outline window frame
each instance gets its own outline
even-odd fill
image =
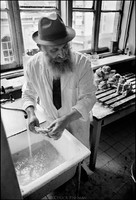
[[[1,7],[1,12],[7,12],[10,29],[11,34],[10,35],[14,48],[14,62],[6,64],[0,64],[0,69],[1,73],[7,72],[15,70],[20,70],[21,68],[23,72],[23,56],[25,52],[24,48],[23,35],[21,22],[21,18],[20,13],[26,9],[24,8],[22,8],[20,9],[18,0],[16,1],[12,1],[12,0],[10,1],[6,1],[7,7],[8,8],[2,9]],[[56,10],[57,9],[59,13],[60,11],[60,0],[56,0],[57,4]],[[42,6],[38,6],[36,7],[40,10]],[[48,8],[46,9],[52,8],[47,6],[46,6],[43,8]],[[33,6],[29,9],[34,9],[35,11],[35,8],[32,8]]]
[[[93,2],[92,8],[86,8],[72,7],[73,3],[73,0],[69,1],[67,0],[65,1],[57,0],[57,7],[56,7],[63,19],[65,24],[72,27],[72,15],[74,11],[87,12],[93,12],[94,14],[94,22],[92,39],[93,43],[92,48],[85,50],[80,51],[80,52],[91,53],[92,50],[97,52],[100,56],[100,58],[102,57],[106,57],[114,54],[110,52],[106,53],[106,49],[104,48],[99,49],[98,47],[99,37],[100,21],[101,13],[106,12],[120,12],[120,17],[118,27],[118,34],[117,38],[119,44],[120,42],[120,38],[122,39],[122,49],[119,53],[122,53],[125,48],[127,44],[128,34],[131,18],[134,1],[134,0],[130,1],[128,11],[127,19],[125,23],[126,24],[125,29],[125,33],[122,38],[121,37],[122,19],[123,21],[124,7],[125,1],[122,0],[122,5],[121,10],[101,10],[102,2],[102,0],[97,1],[95,0]],[[1,72],[5,72],[13,70],[17,70],[21,69],[23,72],[23,62],[24,46],[22,28],[20,15],[21,9],[20,9],[18,0],[16,1],[6,1],[7,3],[7,8],[8,9],[4,10],[1,9],[2,12],[8,12],[9,16],[10,23],[10,29],[12,33],[11,35],[13,44],[14,46],[14,52],[15,60],[13,63],[1,65]]]
[[[104,55],[101,56],[108,56],[108,54],[111,55],[111,52],[105,53],[108,48],[103,47],[101,48],[98,47],[99,39],[100,22],[101,18],[101,13],[119,12],[120,16],[118,23],[117,34],[117,42],[119,43],[120,36],[121,32],[121,24],[123,15],[124,3],[126,3],[122,0],[121,3],[121,9],[119,10],[101,10],[102,6],[102,0],[97,1],[95,0],[93,2],[92,8],[81,8],[73,7],[73,0],[70,1],[69,0],[67,6],[68,12],[67,16],[68,20],[68,25],[72,27],[72,20],[73,12],[77,12],[75,11],[82,12],[93,12],[94,14],[94,21],[92,33],[92,49],[90,46],[90,49],[86,50],[82,50],[79,52],[86,52],[84,53],[91,52],[96,52]]]

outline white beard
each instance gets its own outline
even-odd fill
[[[50,58],[47,54],[48,60],[48,62],[50,67],[50,71],[54,78],[58,78],[59,77],[63,74],[65,74],[73,71],[73,65],[72,60],[70,54],[67,59],[56,59]]]

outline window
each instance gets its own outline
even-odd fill
[[[108,51],[110,51],[111,40],[112,41],[118,41],[119,39],[119,30],[121,23],[123,5],[123,1],[101,1],[103,0],[97,1],[84,1],[79,0],[81,1],[73,1],[71,12],[72,12],[72,26],[75,30],[76,32],[76,36],[72,43],[73,48],[77,50],[84,50],[91,49],[97,52],[102,48]]]
[[[78,50],[90,49],[91,47],[91,40],[92,36],[93,22],[94,15],[92,11],[93,6],[94,2],[92,1],[73,1],[72,10],[72,27],[75,29],[76,33],[76,37],[73,39],[72,44],[73,49]]]
[[[120,21],[122,14],[122,1],[102,1],[101,13],[100,24],[99,40],[98,44],[98,48],[104,47],[108,47],[110,51],[110,49],[111,43],[109,42],[114,41],[118,41],[119,34],[118,29],[118,28],[120,25]]]
[[[14,44],[13,43],[13,39],[11,33],[12,32],[9,19],[8,12],[7,14],[8,8],[6,2],[7,1],[1,1],[1,20],[0,18],[1,24],[1,38],[0,36],[1,42],[1,70],[5,69],[4,68],[5,65],[7,69],[13,68],[18,64],[15,62],[14,51],[15,53],[15,48],[16,48]]]
[[[30,56],[38,52],[38,48],[34,42],[33,43],[32,36],[33,32],[37,31],[38,25],[38,21],[41,16],[45,16],[47,12],[48,13],[54,11],[59,12],[59,1],[24,1],[20,0],[22,1],[1,1],[1,16],[0,20],[1,24],[1,59],[0,63],[1,67],[1,72],[7,71],[15,69],[23,69],[23,56],[24,54],[28,54]]]
[[[76,36],[71,42],[73,49],[78,51],[89,52],[94,51],[98,53],[110,52],[111,46],[111,41],[117,41],[118,44],[121,44],[121,50],[125,49],[127,43],[129,27],[131,18],[131,13],[133,9],[134,5],[134,0],[130,1],[117,0],[113,1],[103,0],[81,0],[77,1],[75,0],[67,1],[69,0],[43,1],[26,1],[1,1],[1,16],[0,20],[1,24],[1,59],[0,63],[2,72],[11,70],[15,69],[23,69],[23,57],[24,53],[30,56],[38,52],[38,47],[32,39],[32,34],[37,30],[38,22],[39,18],[49,12],[55,11],[60,13],[66,25],[72,26],[76,32]]]
[[[23,36],[24,45],[25,53],[29,54],[27,55],[32,55],[36,53],[38,50],[38,48],[34,41],[32,39],[32,34],[36,31],[37,31],[38,26],[38,22],[40,18],[40,17],[45,16],[50,12],[55,11],[57,8],[57,1],[33,1],[33,3],[32,5],[32,1],[19,1],[19,5],[21,21]]]
[[[3,61],[2,59],[3,63],[12,63],[13,59],[14,61],[13,49],[11,43],[11,41],[10,36],[4,36],[2,39],[2,55]]]

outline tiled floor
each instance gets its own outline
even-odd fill
[[[134,160],[135,156],[135,118],[133,114],[129,116],[124,118],[111,124],[104,127],[102,131],[98,153],[95,172],[90,175],[88,181],[81,181],[80,188],[80,194],[77,199],[106,200],[134,200],[134,186],[135,188],[134,182],[131,177],[131,170],[130,172],[131,165]],[[43,199],[76,199],[76,177],[73,177],[72,179],[52,193],[48,195]]]

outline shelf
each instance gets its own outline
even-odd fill
[[[102,66],[107,65],[111,65],[125,62],[130,61],[131,61],[135,60],[136,56],[134,55],[129,55],[131,56],[125,55],[115,55],[117,56],[112,56],[104,58],[99,59],[97,64],[95,64],[91,63],[93,70],[95,70]]]

